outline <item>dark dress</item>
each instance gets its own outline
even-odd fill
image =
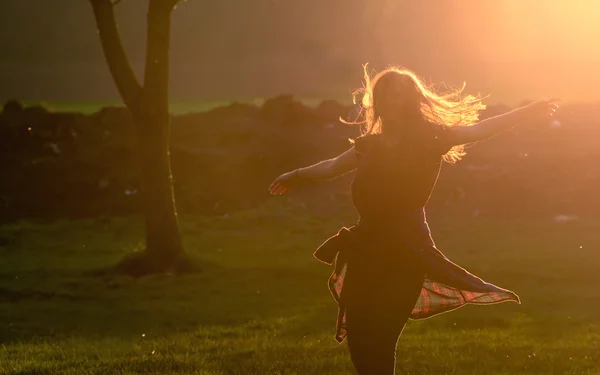
[[[329,281],[329,288],[339,307],[335,340],[341,343],[348,336],[351,354],[359,372],[358,353],[371,347],[383,345],[388,352],[395,349],[396,341],[408,319],[423,319],[458,308],[466,304],[490,304],[508,301],[520,303],[515,293],[485,282],[447,259],[434,245],[426,220],[424,208],[436,183],[442,162],[442,156],[453,146],[446,141],[444,128],[433,127],[420,135],[416,135],[397,146],[389,147],[382,144],[380,135],[368,135],[357,138],[355,144],[358,166],[352,189],[353,202],[360,216],[358,223],[350,228],[343,228],[319,247],[314,254],[317,259],[329,265],[336,264]],[[357,338],[352,340],[353,332]]]

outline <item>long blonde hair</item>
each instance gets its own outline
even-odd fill
[[[400,77],[405,85],[412,89],[408,92],[416,94],[419,105],[418,110],[424,121],[435,126],[451,127],[456,126],[471,126],[479,120],[479,113],[487,107],[482,102],[482,97],[463,94],[465,83],[458,89],[445,85],[445,92],[438,93],[433,85],[428,85],[416,74],[407,68],[395,66],[387,68],[371,78],[367,70],[368,64],[364,64],[363,68],[364,72],[364,87],[353,92],[353,102],[357,105],[357,99],[362,95],[359,115],[356,121],[344,123],[361,125],[361,135],[382,133],[383,126],[381,118],[378,112],[378,104],[376,100],[380,91],[377,84],[385,86],[386,77]],[[465,154],[464,145],[455,146],[443,156],[444,161],[452,164],[462,159]]]

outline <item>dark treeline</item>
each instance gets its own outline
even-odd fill
[[[348,138],[359,135],[359,128],[338,122],[339,116],[352,120],[357,109],[331,101],[324,101],[316,108],[309,108],[289,95],[269,99],[261,107],[236,103],[201,113],[174,116],[171,152],[178,210],[183,213],[223,214],[256,206],[270,198],[266,189],[271,180],[282,172],[333,156],[349,147]],[[23,107],[18,101],[8,101],[0,115],[0,210],[3,220],[29,218],[94,217],[140,213],[139,184],[133,126],[128,111],[123,108],[104,108],[90,116],[77,113],[52,113],[41,107]],[[600,212],[600,204],[593,197],[600,184],[600,172],[596,160],[600,153],[595,143],[600,106],[570,104],[562,109],[558,118],[551,124],[533,124],[521,127],[481,144],[470,147],[464,161],[444,168],[431,203],[431,209],[443,207],[469,214],[491,216],[509,214],[554,216],[559,215],[582,215]],[[293,200],[325,211],[349,204],[348,195],[350,174],[336,181],[299,190],[289,197]],[[493,106],[483,113],[482,118],[508,110],[503,106]]]

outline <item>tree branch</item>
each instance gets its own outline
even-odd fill
[[[139,109],[139,100],[142,90],[142,88],[136,77],[124,48],[119,34],[114,11],[114,6],[111,0],[90,0],[96,22],[98,32],[106,61],[114,81],[121,96],[127,107],[135,114]]]

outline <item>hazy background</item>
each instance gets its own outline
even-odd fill
[[[402,64],[433,80],[456,84],[467,81],[468,89],[492,94],[489,102],[508,102],[546,95],[559,95],[568,100],[598,100],[600,96],[600,47],[600,0],[555,1],[529,0],[459,1],[323,0],[191,0],[176,8],[173,17],[172,54],[172,95],[174,99],[233,98],[273,95],[286,92],[302,95],[343,96],[350,90],[360,85],[362,63],[369,62],[377,69],[389,64]],[[23,100],[78,101],[116,99],[117,95],[104,62],[88,0],[1,0],[0,5],[0,99],[16,98]],[[144,54],[146,0],[123,0],[118,9],[120,29],[131,58],[138,72],[142,66]]]

